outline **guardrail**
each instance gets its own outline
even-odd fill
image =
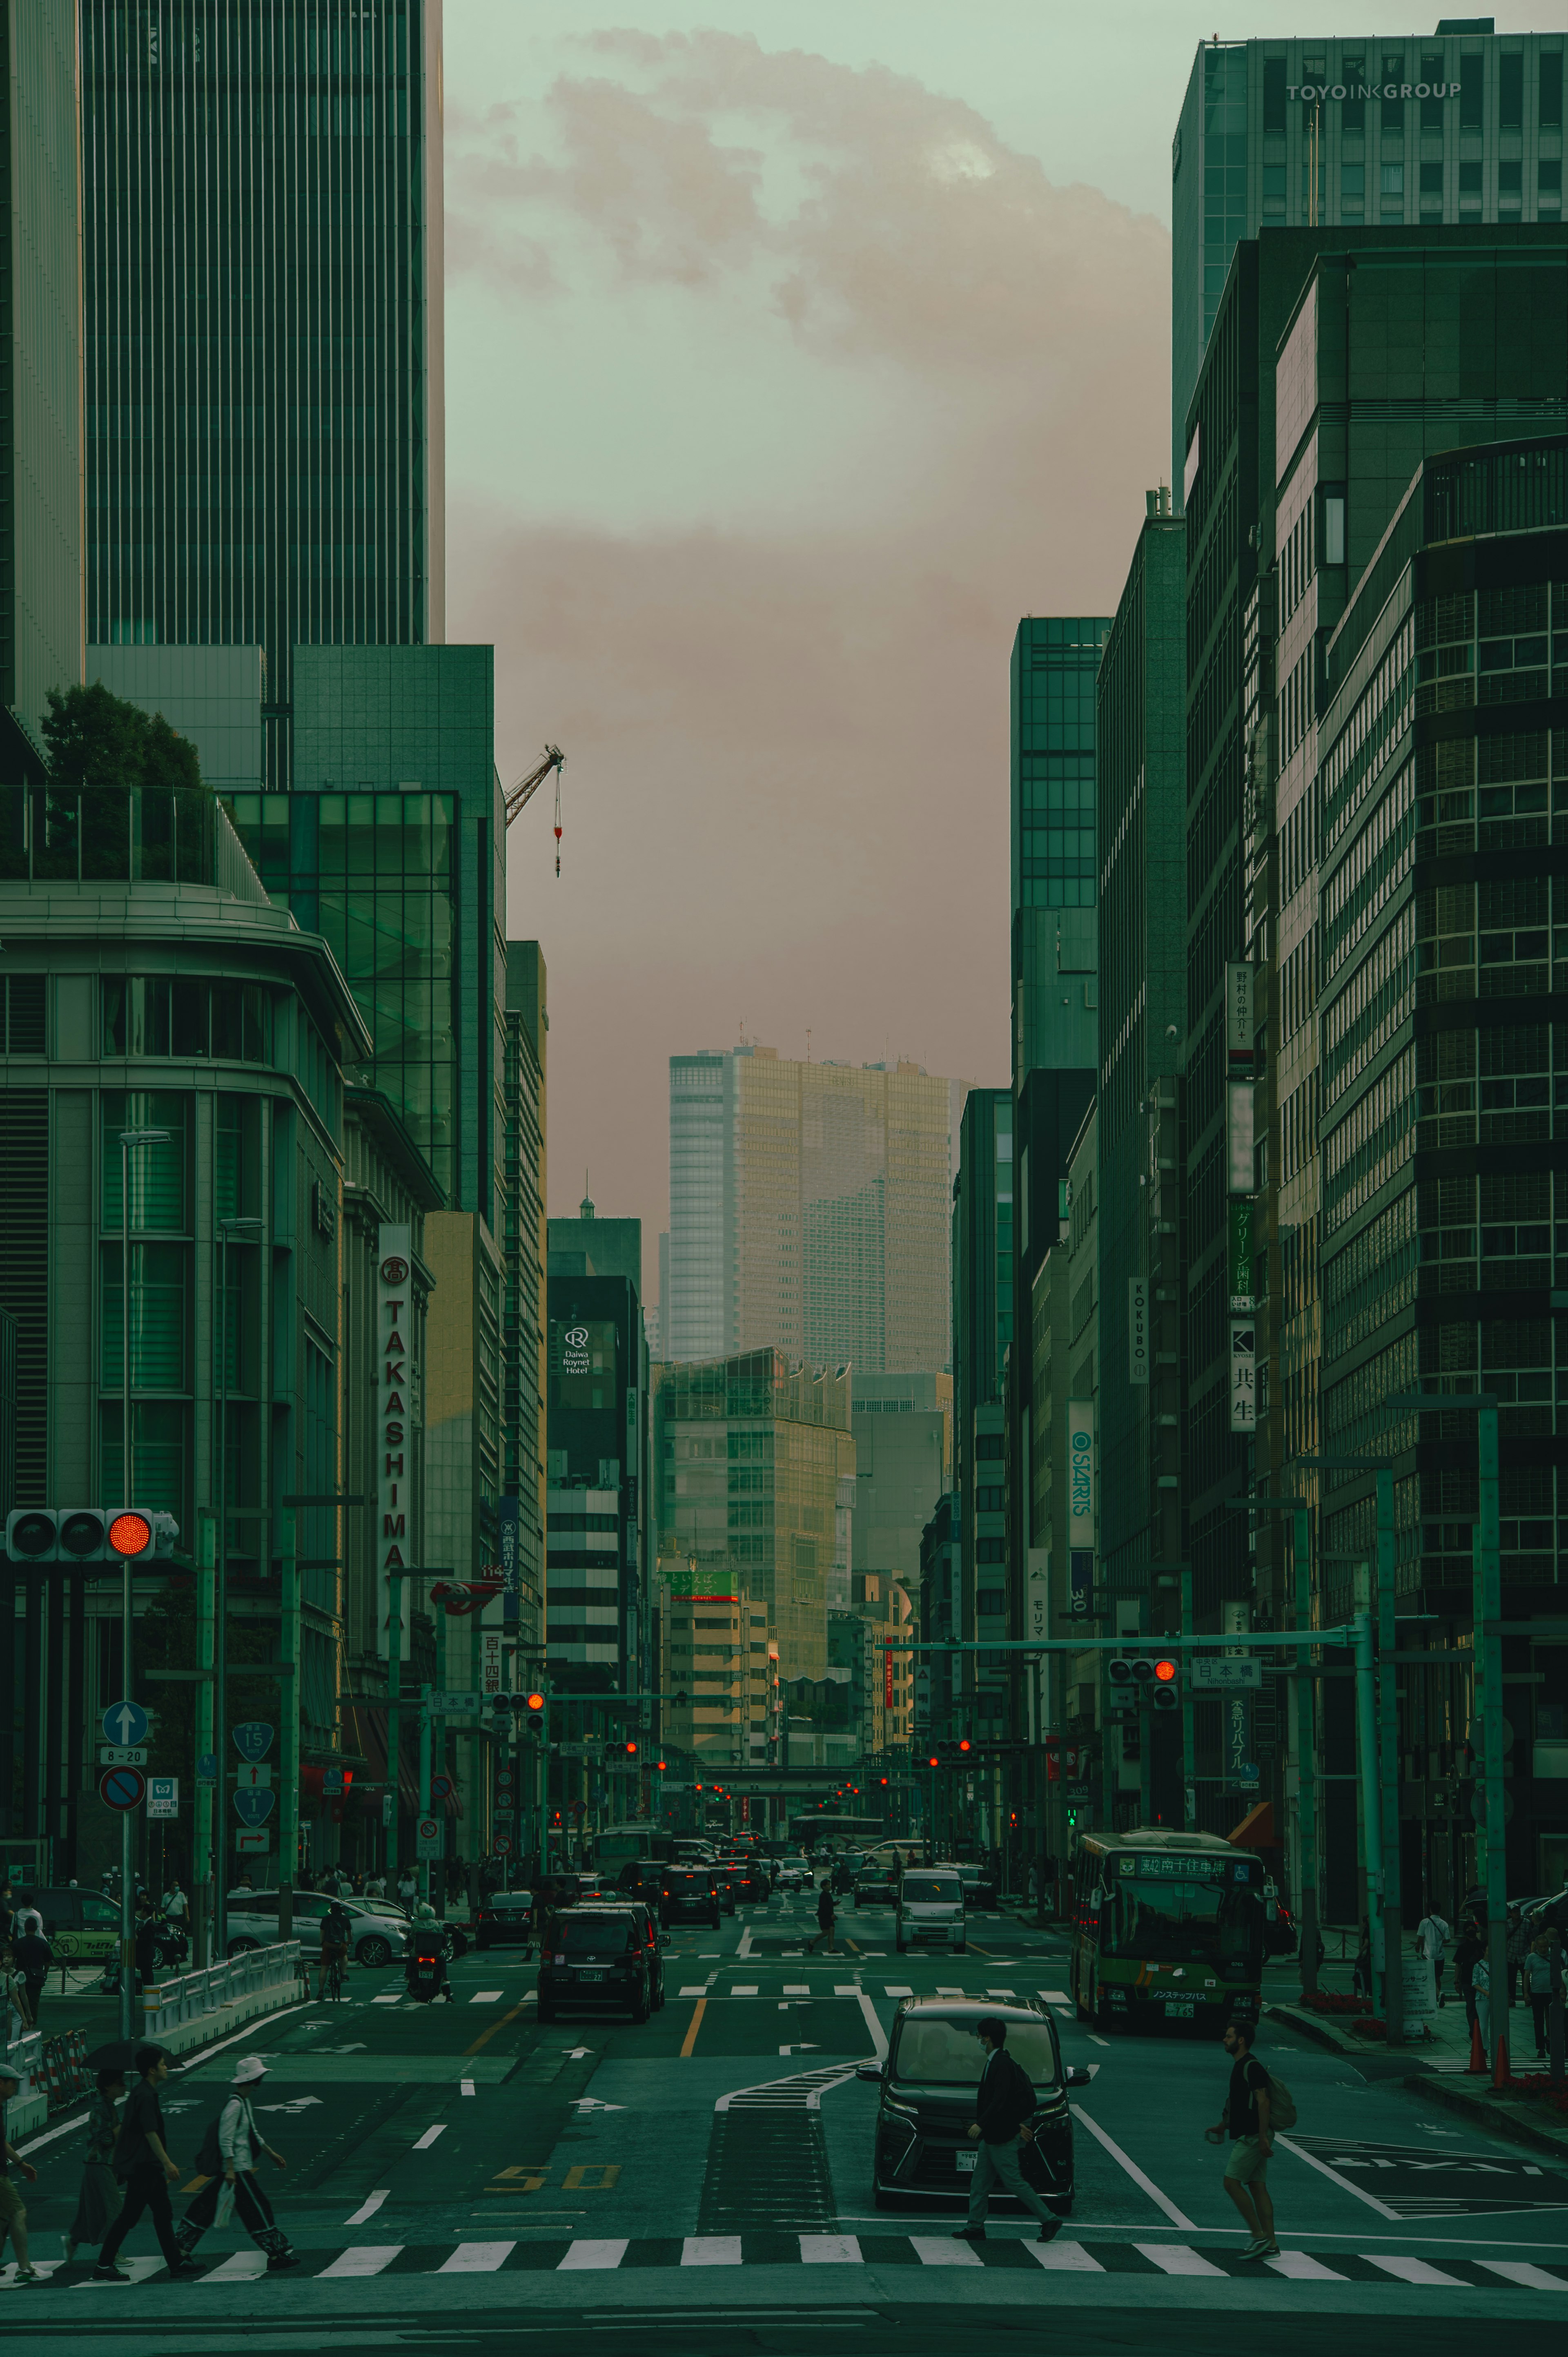
[[[219,1964],[166,1980],[143,1991],[144,2029],[151,2038],[261,1990],[298,1981],[301,1972],[301,1943],[295,1940],[244,1952]]]

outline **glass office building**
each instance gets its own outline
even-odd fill
[[[1236,244],[1273,227],[1405,225],[1560,221],[1562,215],[1564,34],[1495,33],[1491,17],[1443,18],[1434,33],[1206,43],[1197,50],[1173,142],[1172,482],[1181,483],[1188,451],[1187,414]]]
[[[305,8],[253,7],[240,0],[193,0],[164,9],[81,0],[89,641],[261,645],[268,662],[269,785],[287,780],[291,650],[303,641],[419,642],[443,638],[442,164],[439,102],[439,5],[425,0],[374,10],[337,0]]]
[[[1010,813],[1015,1086],[1034,1068],[1092,1068],[1096,1057],[1093,977],[1096,970],[1095,678],[1110,621],[1104,618],[1029,618],[1019,623],[1011,662],[1011,776]]]

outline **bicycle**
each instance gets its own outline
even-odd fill
[[[330,1962],[324,1966],[322,1976],[322,1996],[326,2001],[341,2002],[346,1980],[345,1959],[342,1951],[334,1951]]]

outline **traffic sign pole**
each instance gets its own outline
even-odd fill
[[[300,1600],[295,1512],[286,1507],[279,1510],[278,1525],[281,1597],[280,1724],[279,1766],[281,1787],[279,1808],[279,1939],[286,1942],[294,1937],[292,1896],[297,1861],[299,1814],[299,1746],[300,1704],[298,1664],[300,1647]]]
[[[213,1964],[216,1867],[213,1856],[213,1786],[201,1778],[199,1762],[214,1749],[214,1695],[216,1516],[209,1506],[198,1511],[196,1563],[197,1662],[202,1674],[196,1689],[196,1769],[191,1898],[195,1915],[193,1961],[202,1968]]]

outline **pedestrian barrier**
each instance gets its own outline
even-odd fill
[[[43,2087],[43,2040],[40,2033],[32,2030],[7,2043],[5,2050],[6,2068],[20,2082],[16,2101],[20,2104],[28,2096]]]
[[[37,2083],[42,2084],[51,2112],[69,2104],[90,2091],[93,2077],[87,2065],[85,2033],[79,2029],[42,2040],[39,2072]]]
[[[143,1990],[144,2027],[146,2035],[156,2036],[261,1991],[295,1982],[299,1978],[301,1949],[296,1940],[243,1952],[223,1963],[165,1980]]]

